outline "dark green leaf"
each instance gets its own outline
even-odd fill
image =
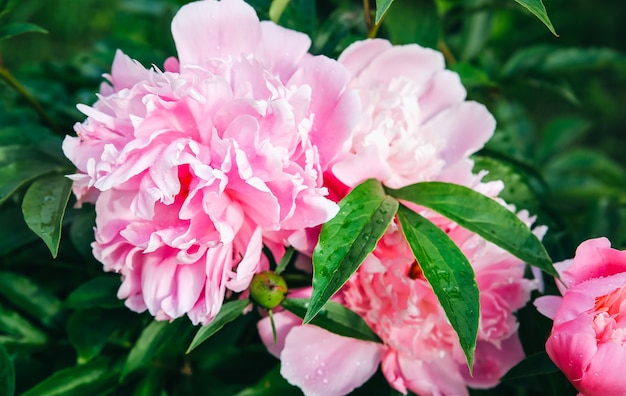
[[[545,127],[542,134],[540,143],[537,148],[537,158],[539,162],[546,162],[551,158],[560,155],[566,149],[582,138],[589,130],[591,126],[590,120],[577,116],[565,116],[552,119]]]
[[[540,241],[522,221],[512,212],[494,200],[464,186],[440,182],[423,182],[395,190],[388,189],[388,193],[396,198],[409,201],[431,209],[450,219],[465,228],[480,235],[485,239],[503,248],[524,261],[541,269],[552,276],[559,277],[548,254]]]
[[[525,8],[538,18],[554,35],[558,37],[558,35],[555,30],[547,14],[547,12],[543,3],[541,0],[514,0]]]
[[[51,293],[32,281],[32,280],[24,276],[9,272],[0,272],[0,294],[4,296],[7,300],[32,317],[38,320],[47,327],[54,328],[58,327],[62,305],[60,301]]]
[[[395,3],[393,7],[389,9],[386,15],[384,24],[392,42],[395,44],[404,44],[417,43],[425,47],[436,48],[438,42],[440,26],[439,25],[440,20],[437,11],[436,5],[434,0],[415,0],[411,1],[400,1]]]
[[[0,333],[3,333],[16,336],[21,340],[27,343],[36,344],[44,344],[47,339],[47,335],[41,330],[32,324],[29,320],[25,318],[19,313],[5,306],[0,305]]]
[[[115,387],[118,383],[119,369],[119,364],[114,364],[109,358],[100,358],[83,365],[67,368],[56,372],[46,379],[24,393],[20,396],[82,396],[94,394],[101,394],[107,390]]]
[[[363,319],[359,315],[342,305],[332,301],[330,301],[325,304],[323,309],[308,323],[310,323],[339,335],[372,342],[381,342],[380,338],[371,329]],[[283,301],[282,307],[301,318],[305,316],[309,303],[309,299],[303,298],[288,298]]]
[[[541,351],[527,357],[507,372],[501,379],[503,381],[518,379],[553,373],[559,371],[558,367],[552,362],[545,351]]]
[[[467,10],[467,14],[463,20],[461,40],[462,45],[460,51],[460,59],[464,61],[470,60],[479,54],[490,35],[492,28],[493,11],[488,9],[491,2],[488,0],[466,0],[462,3]],[[478,9],[481,11],[473,11]]]
[[[399,205],[398,216],[404,236],[408,242],[419,266],[424,276],[432,288],[443,308],[450,323],[456,332],[465,355],[470,372],[472,368],[479,324],[480,309],[479,292],[473,269],[467,259],[461,251],[445,232],[428,220],[403,205]]]
[[[78,287],[68,296],[64,303],[64,306],[75,309],[85,309],[98,307],[103,308],[118,308],[123,306],[122,302],[116,296],[121,283],[118,275],[113,276],[102,276],[91,279]]]
[[[109,311],[105,311],[101,309],[93,308],[92,309],[75,311],[69,319],[67,323],[67,331],[68,339],[77,352],[79,365],[85,363],[98,356],[107,343],[110,336],[115,330],[124,328],[124,323],[128,318],[124,315],[112,315]]]
[[[376,7],[375,24],[378,25],[384,16],[387,12],[394,0],[376,0]]]
[[[0,255],[3,256],[13,251],[17,250],[34,241],[38,240],[38,237],[28,228],[24,222],[22,213],[17,204],[13,202],[8,202],[4,205],[0,206]]]
[[[280,275],[284,270],[290,262],[291,262],[295,252],[295,249],[291,246],[286,249],[285,253],[277,267],[275,271],[276,274]]]
[[[54,164],[38,161],[19,160],[0,167],[0,205],[10,196],[20,188],[29,182],[41,176],[55,171]]]
[[[280,373],[280,365],[277,365],[272,369],[254,385],[243,390],[236,394],[235,396],[272,396],[276,395],[287,396],[301,396],[302,392],[296,387],[287,382]]]
[[[68,201],[70,196],[72,184],[71,180],[62,175],[52,175],[36,180],[28,189],[25,194],[22,205],[22,209],[25,221],[31,230],[43,240],[49,249],[53,257],[57,256],[60,241],[62,221]]]
[[[166,372],[164,369],[156,368],[149,371],[147,375],[143,378],[135,388],[132,396],[167,396],[164,390],[164,382],[167,378]]]
[[[153,321],[145,328],[131,350],[124,365],[122,372],[122,380],[131,373],[150,364],[155,356],[158,354],[162,347],[167,347],[168,342],[171,342],[173,338],[180,336],[181,324],[187,318],[182,318],[170,323],[163,321]]]
[[[93,205],[83,204],[81,208],[75,211],[69,231],[69,236],[72,243],[77,250],[87,259],[93,259],[91,244],[95,239],[93,229],[95,225],[95,219],[96,215]]]
[[[0,343],[0,394],[7,396],[13,396],[15,388],[15,374],[12,360],[4,347],[2,343]]]
[[[14,22],[0,27],[0,40],[8,38],[22,34],[31,32],[48,34],[48,31],[36,25],[31,23],[18,22]]]
[[[482,70],[475,67],[468,63],[460,62],[450,66],[450,70],[458,73],[462,83],[468,89],[476,87],[490,87],[495,86],[495,83],[491,81],[488,75]]]
[[[242,300],[236,300],[225,303],[221,308],[217,316],[207,325],[200,328],[194,337],[186,352],[189,353],[207,339],[220,330],[223,326],[239,317],[243,311],[251,302],[247,299]]]
[[[394,216],[398,206],[398,202],[385,194],[380,182],[370,179],[355,187],[339,204],[339,213],[332,219],[323,225],[320,235],[319,242],[313,253],[313,263],[314,271],[312,284],[313,289],[310,305],[303,322],[308,324],[324,305],[345,283],[358,268],[365,258],[371,253],[389,225]]]

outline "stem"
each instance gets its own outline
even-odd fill
[[[373,25],[371,16],[371,12],[369,2],[369,0],[363,0],[364,13],[366,25],[369,33],[373,28]],[[368,33],[368,36],[369,38],[369,34]]]
[[[23,98],[27,101],[30,106],[34,109],[44,123],[54,131],[58,131],[57,126],[54,121],[50,118],[44,109],[41,105],[26,89],[23,85],[19,83],[9,71],[9,70],[0,65],[0,78],[4,81],[12,88]]]
[[[439,50],[444,56],[445,59],[448,66],[448,67],[452,66],[458,62],[444,40],[442,39],[438,41],[438,45],[437,46]]]

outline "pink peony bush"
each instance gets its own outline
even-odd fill
[[[481,313],[473,377],[469,374],[458,339],[432,289],[424,277],[403,235],[394,222],[373,252],[336,296],[337,301],[359,314],[382,340],[382,345],[339,336],[312,325],[301,325],[299,319],[285,311],[276,313],[277,343],[273,342],[269,317],[264,319],[258,325],[261,336],[269,351],[281,359],[281,374],[291,383],[301,388],[306,395],[344,395],[366,382],[381,364],[382,372],[393,388],[405,394],[409,391],[422,395],[468,395],[467,387],[486,388],[495,386],[502,375],[525,357],[517,333],[518,324],[513,312],[526,305],[537,282],[524,278],[525,264],[510,254],[433,212],[415,207],[445,231],[468,258],[475,272],[480,292]],[[465,92],[457,75],[444,69],[443,57],[437,52],[414,45],[393,46],[383,39],[354,43],[338,58],[352,73],[351,87],[358,91],[363,105],[363,114],[338,160],[325,175],[325,182],[335,199],[341,199],[353,187],[368,178],[376,178],[388,186],[396,188],[424,181],[443,181],[464,184],[494,199],[502,188],[501,182],[480,183],[481,175],[472,174],[473,163],[469,156],[481,148],[494,132],[495,120],[482,105],[465,101]],[[519,216],[529,225],[534,221],[523,211]],[[546,229],[540,226],[535,232],[541,236]]]
[[[193,323],[208,323],[218,312],[227,293],[244,291],[255,273],[269,266],[261,251],[265,242],[280,252],[282,240],[295,231],[322,224],[337,213],[337,205],[329,199],[321,177],[339,153],[359,115],[358,96],[346,88],[350,74],[338,63],[325,57],[306,54],[311,43],[307,36],[258,19],[253,9],[241,0],[205,1],[193,2],[181,8],[171,24],[179,59],[167,59],[164,70],[147,69],[118,50],[107,83],[103,85],[94,106],[78,105],[88,119],[74,127],[78,137],[66,137],[62,150],[79,170],[72,177],[78,202],[95,202],[97,215],[93,253],[107,271],[121,272],[123,281],[118,294],[133,311],[149,311],[158,319],[169,320],[187,314]]]
[[[578,390],[580,396],[616,396],[626,394],[626,383],[623,373],[623,366],[626,361],[626,251],[619,251],[611,248],[610,241],[605,238],[589,239],[580,244],[573,259],[555,264],[563,283],[560,287],[563,296],[546,296],[536,299],[535,304],[540,312],[554,320],[552,331],[546,343],[546,350],[549,356]]]

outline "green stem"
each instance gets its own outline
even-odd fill
[[[0,65],[0,78],[4,81],[12,88],[21,96],[22,96],[35,111],[46,125],[54,131],[58,131],[57,126],[54,121],[50,118],[44,109],[41,105],[26,89],[22,84],[17,81],[11,73],[7,69]]]
[[[453,54],[443,39],[442,39],[438,41],[437,46],[440,52],[443,54],[446,61],[448,67],[450,67],[454,65],[457,61]]]

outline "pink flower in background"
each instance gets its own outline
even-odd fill
[[[473,266],[480,291],[481,314],[473,377],[469,375],[458,339],[434,293],[422,274],[400,230],[394,224],[385,234],[374,251],[338,294],[338,301],[361,316],[383,341],[382,346],[335,335],[312,325],[300,326],[301,320],[286,312],[275,313],[278,326],[278,343],[274,346],[269,322],[266,318],[259,323],[260,334],[269,350],[281,359],[281,373],[291,383],[298,386],[308,395],[342,395],[364,383],[375,371],[380,363],[386,378],[395,389],[406,394],[409,390],[420,395],[442,394],[449,395],[466,395],[468,386],[475,388],[488,388],[496,385],[500,377],[525,357],[516,331],[518,326],[514,313],[529,301],[531,291],[537,286],[537,282],[524,278],[525,264],[507,252],[449,221],[438,219],[437,223],[456,242]],[[342,369],[337,376],[334,369],[327,369],[329,364],[341,365]],[[333,344],[332,352],[320,352],[325,344]],[[302,345],[319,345],[308,353],[302,349]],[[520,217],[527,222],[532,222],[523,212]]]
[[[536,299],[535,304],[540,312],[554,320],[552,331],[546,343],[546,351],[550,357],[583,396],[616,396],[626,394],[626,380],[623,373],[623,368],[626,363],[626,251],[619,251],[611,248],[609,239],[599,238],[585,241],[577,248],[575,258],[555,264],[564,285],[560,287],[563,297],[553,296],[546,296]]]
[[[442,53],[416,45],[392,46],[387,40],[377,39],[357,42],[348,47],[337,59],[353,73],[350,87],[358,89],[363,105],[363,114],[351,136],[345,154],[331,169],[336,178],[348,186],[353,187],[368,178],[378,179],[388,187],[397,188],[419,182],[436,180],[471,186],[474,182],[473,163],[468,157],[479,150],[492,135],[495,127],[495,120],[484,106],[474,102],[464,101],[466,93],[456,73],[446,70]]]
[[[78,201],[96,202],[97,221],[94,254],[104,265],[105,270],[121,272],[124,280],[118,294],[133,311],[148,310],[159,319],[172,319],[187,313],[194,323],[207,323],[217,314],[227,291],[243,292],[254,273],[268,266],[261,252],[266,232],[281,235],[319,225],[335,215],[337,207],[322,184],[322,175],[343,146],[359,114],[358,96],[345,88],[350,74],[334,60],[307,54],[310,43],[308,36],[258,19],[253,9],[241,0],[205,1],[195,2],[182,7],[171,24],[179,58],[166,60],[165,71],[147,69],[118,51],[113,62],[112,71],[93,106],[78,105],[89,118],[75,127],[78,137],[66,137],[63,150],[80,171],[72,177]]]

